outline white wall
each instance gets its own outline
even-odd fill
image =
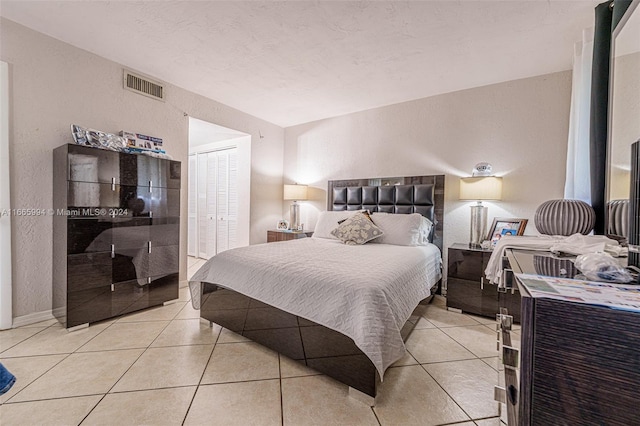
[[[167,101],[163,103],[122,89],[122,66],[34,31],[5,19],[0,19],[0,59],[9,63],[12,77],[12,120],[10,151],[11,201],[13,208],[52,208],[52,149],[71,141],[70,125],[74,124],[110,132],[125,129],[164,138],[167,153],[183,163],[181,246],[180,276],[186,280],[188,115],[250,134],[252,139],[251,174],[251,243],[266,242],[266,232],[281,216],[282,196],[283,129],[219,103],[171,85],[166,85]],[[13,247],[13,302],[14,318],[51,311],[52,263],[52,217],[12,217]]]
[[[607,199],[629,199],[630,187],[631,155],[631,144],[640,139],[640,51],[630,54],[616,57],[613,70],[612,105],[610,112],[610,129],[609,163],[608,192]]]
[[[489,204],[489,227],[493,217],[513,217],[530,219],[526,234],[536,234],[533,219],[535,208],[544,201],[563,197],[570,98],[571,71],[557,73],[481,87],[384,107],[301,125],[285,129],[285,182],[297,182],[311,185],[314,200],[304,203],[303,222],[313,229],[318,211],[326,210],[327,180],[336,179],[445,174],[445,211],[444,242],[446,247],[453,243],[469,241],[470,202],[458,201],[459,176],[469,176],[475,164],[482,161],[490,162],[496,175],[503,176],[503,201]],[[288,203],[283,203],[283,216],[287,215]]]
[[[326,181],[332,179],[432,174],[446,174],[445,215],[445,245],[468,241],[469,203],[458,201],[458,177],[469,175],[475,163],[489,160],[497,174],[504,176],[504,201],[489,204],[489,216],[521,217],[531,219],[527,234],[535,233],[532,221],[535,208],[544,200],[562,197],[563,191],[571,80],[570,72],[557,73],[441,95],[283,129],[211,100],[167,84],[167,103],[158,102],[122,89],[122,66],[1,18],[0,23],[0,59],[9,63],[12,77],[13,121],[10,135],[11,199],[13,208],[49,208],[52,204],[52,149],[70,141],[69,124],[77,124],[110,132],[126,129],[162,137],[170,154],[184,163],[182,208],[181,277],[185,279],[186,259],[188,116],[193,117],[251,134],[251,243],[266,242],[266,229],[273,228],[278,219],[287,216],[289,203],[282,203],[283,161],[286,182],[310,183],[312,200],[303,204],[303,220],[306,228],[313,229],[317,212],[326,208]],[[13,240],[13,316],[23,316],[51,309],[52,217],[14,217],[12,222]]]

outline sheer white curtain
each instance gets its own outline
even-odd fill
[[[591,82],[593,49],[593,28],[583,29],[582,41],[575,44],[572,84],[572,93],[570,117],[564,198],[571,199],[576,199],[591,203],[590,182],[590,161],[589,154]]]

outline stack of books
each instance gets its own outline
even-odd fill
[[[166,154],[166,151],[162,149],[163,142],[162,138],[155,137],[126,131],[121,131],[119,135],[123,137],[127,140],[126,152],[133,153],[149,153],[149,152],[162,154]]]

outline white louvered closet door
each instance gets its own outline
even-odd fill
[[[197,225],[196,227],[198,235],[197,240],[197,252],[198,257],[207,258],[207,243],[206,239],[208,222],[207,217],[207,196],[208,156],[205,154],[197,154]]]
[[[205,239],[205,254],[201,257],[208,259],[217,253],[217,217],[218,171],[218,162],[217,153],[213,152],[207,154],[206,198],[205,223],[206,221],[205,234],[199,237]]]
[[[188,190],[189,197],[188,198],[188,256],[198,256],[198,247],[197,210],[198,199],[197,184],[197,156],[194,154],[189,156]]]
[[[237,149],[229,149],[217,153],[218,165],[218,183],[217,187],[218,191],[217,218],[217,253],[221,252],[237,246],[237,218],[238,206],[237,183]]]
[[[228,178],[228,214],[227,218],[228,238],[227,249],[238,247],[237,231],[238,225],[238,160],[237,149],[233,149],[228,151],[228,165],[229,169]]]
[[[197,257],[208,259],[218,253],[237,246],[237,223],[238,205],[237,182],[237,148],[197,154],[197,182],[196,186],[197,198],[197,225],[193,227],[197,230]]]

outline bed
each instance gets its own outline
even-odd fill
[[[344,383],[352,389],[374,398],[385,370],[405,354],[404,342],[415,325],[410,316],[419,303],[426,303],[440,290],[444,186],[444,175],[401,178],[330,181],[328,191],[328,211],[322,214],[313,237],[239,248],[219,253],[204,264],[191,279],[190,285],[194,307],[200,310],[200,317],[231,330]],[[373,223],[379,223],[385,234],[364,245],[348,245],[334,238],[327,237],[329,230],[341,214],[348,218],[363,210],[370,210]],[[411,226],[413,242],[423,237],[427,239],[416,244],[403,245],[405,231],[399,241],[394,241],[396,223],[418,223],[432,223],[428,228]]]

